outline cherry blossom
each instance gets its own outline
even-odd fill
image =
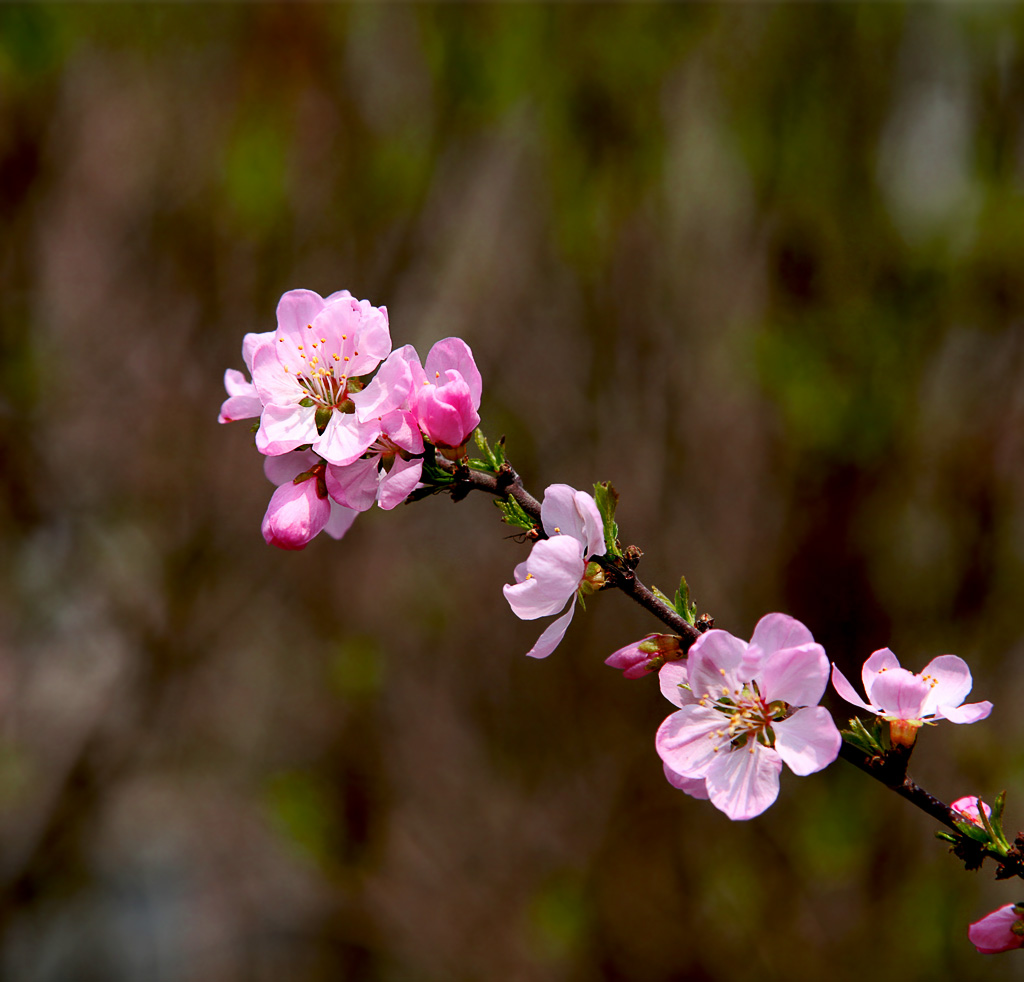
[[[360,377],[371,374],[392,349],[385,308],[374,308],[366,301],[358,301],[345,290],[325,298],[309,290],[292,290],[282,296],[277,309],[278,326],[271,341],[256,348],[252,361],[253,384],[263,405],[256,446],[264,455],[279,455],[307,445],[332,464],[347,464],[361,457],[380,432],[377,419],[358,420],[351,396],[361,388]]]
[[[301,550],[322,530],[338,540],[349,530],[358,512],[330,500],[326,489],[324,461],[310,451],[298,451],[283,455],[267,458],[264,466],[266,477],[279,486],[272,496],[262,524],[262,532],[267,543],[288,550]]]
[[[826,708],[817,705],[828,683],[828,659],[805,626],[784,614],[769,614],[760,620],[749,644],[720,629],[706,632],[689,649],[684,682],[680,682],[682,666],[670,662],[661,669],[663,691],[680,709],[663,721],[656,738],[656,748],[668,770],[679,779],[703,779],[710,802],[735,821],[758,816],[777,799],[782,763],[802,777],[822,769],[837,758],[842,738]]]
[[[1003,905],[970,925],[968,933],[969,940],[975,945],[979,953],[987,954],[998,953],[1018,948],[1024,945],[1024,903]]]
[[[848,702],[889,720],[893,726],[892,738],[895,742],[912,745],[917,730],[923,723],[943,719],[959,724],[972,723],[986,718],[992,710],[992,702],[986,701],[964,705],[963,699],[970,693],[973,683],[970,671],[964,660],[954,655],[942,655],[933,659],[919,675],[902,668],[892,650],[884,648],[874,652],[862,666],[862,679],[867,701],[863,700],[835,664],[832,669],[832,683],[839,695]]]
[[[562,639],[572,619],[575,608],[574,599],[585,582],[588,559],[606,552],[602,517],[592,496],[562,483],[546,488],[541,508],[542,525],[548,537],[535,543],[528,558],[516,567],[514,573],[516,583],[504,585],[503,592],[514,613],[521,619],[530,620],[560,612],[569,604],[569,609],[548,626],[527,655],[541,659],[550,654]]]

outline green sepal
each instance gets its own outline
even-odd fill
[[[618,543],[618,526],[614,518],[619,496],[610,481],[594,483],[594,498],[603,521],[606,550],[608,556],[617,559],[622,557],[622,552]]]
[[[505,463],[504,444],[504,436],[499,440],[493,449],[479,427],[473,433],[474,441],[483,455],[483,459],[473,459],[469,461],[471,468],[490,473],[497,473],[498,469]]]
[[[425,440],[425,448],[421,478],[421,483],[437,486],[446,486],[452,484],[454,480],[451,474],[436,464],[435,448]]]
[[[311,408],[314,404],[314,400],[308,396],[299,401],[298,405],[304,408]]]
[[[502,521],[511,526],[530,530],[534,528],[536,523],[527,514],[515,499],[496,499],[494,503],[502,513]]]
[[[689,588],[685,576],[682,576],[675,595],[673,606],[677,613],[691,626],[695,624],[696,614],[696,602],[690,602]]]
[[[954,818],[954,824],[959,832],[965,837],[982,844],[988,844],[993,842],[993,838],[985,828],[974,823],[968,820],[962,820]]]
[[[330,421],[333,410],[332,407],[323,406],[319,406],[316,410],[314,419],[318,435],[322,435]]]

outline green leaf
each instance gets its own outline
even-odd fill
[[[673,606],[676,611],[688,624],[695,625],[695,619],[696,603],[690,601],[689,588],[685,576],[682,576],[675,595]]]
[[[479,427],[473,433],[475,443],[483,455],[486,462],[471,460],[470,466],[486,472],[496,473],[505,461],[504,448],[504,436],[500,439],[493,450]]]
[[[672,600],[656,586],[652,586],[652,591],[656,598],[669,608],[674,610],[674,605]]]
[[[605,541],[607,554],[613,558],[622,558],[622,552],[618,543],[618,526],[614,518],[619,495],[609,481],[595,483],[594,488],[594,497],[603,520]]]
[[[494,503],[502,513],[502,520],[508,525],[525,529],[533,529],[536,523],[522,508],[515,499],[496,499]]]

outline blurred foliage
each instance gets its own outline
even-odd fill
[[[270,552],[257,531],[269,492],[247,428],[214,426],[224,368],[239,367],[242,334],[272,328],[275,301],[286,288],[342,289],[388,306],[395,345],[464,336],[485,378],[483,422],[536,495],[550,482],[615,484],[621,544],[642,546],[645,582],[686,582],[717,624],[745,637],[763,612],[784,609],[805,621],[851,678],[868,652],[888,643],[912,669],[947,650],[966,656],[996,712],[984,725],[929,729],[911,770],[941,798],[1009,789],[1008,822],[1024,808],[1024,759],[1014,705],[1024,697],[1017,598],[1024,569],[1024,14],[1014,5],[424,4],[0,5],[0,537],[0,877],[0,976],[13,979],[126,979],[733,979],[738,961],[763,979],[1024,978],[1018,959],[979,959],[966,940],[966,923],[1016,896],[985,874],[964,876],[923,817],[840,765],[805,780],[784,775],[780,801],[762,818],[739,826],[667,787],[650,744],[668,705],[649,682],[625,683],[600,660],[653,628],[619,596],[595,596],[551,660],[524,659],[538,625],[515,623],[499,592],[526,549],[483,500],[425,502],[362,516],[342,543],[316,542],[298,556]]]

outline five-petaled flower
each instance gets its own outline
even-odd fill
[[[606,549],[602,517],[592,496],[562,483],[546,488],[541,510],[542,525],[548,538],[535,542],[528,558],[514,569],[516,583],[504,585],[503,592],[514,612],[520,619],[529,620],[561,612],[569,602],[569,609],[545,629],[528,655],[537,658],[548,656],[562,639],[574,614],[575,606],[573,601],[585,580],[588,560],[594,555],[604,555]]]
[[[292,290],[282,296],[277,309],[278,327],[270,341],[257,347],[252,356],[253,385],[264,406],[255,444],[262,454],[279,455],[307,445],[330,463],[347,464],[361,457],[380,432],[378,419],[358,420],[351,396],[361,389],[360,377],[372,373],[392,349],[386,309],[373,307],[366,301],[358,301],[345,290],[325,298],[309,290]]]
[[[902,668],[892,650],[884,648],[874,652],[862,666],[862,679],[867,700],[863,700],[835,664],[832,669],[832,685],[843,699],[890,721],[892,739],[896,743],[912,746],[918,728],[924,723],[944,719],[960,724],[971,723],[984,719],[990,714],[993,705],[989,701],[967,704],[963,702],[973,686],[972,674],[963,659],[949,654],[935,657],[919,675]]]
[[[749,644],[720,629],[704,633],[690,648],[686,667],[673,662],[662,667],[663,691],[680,709],[666,719],[657,732],[656,745],[671,782],[694,795],[700,779],[711,802],[735,821],[760,815],[777,798],[782,763],[802,777],[822,769],[837,758],[842,738],[826,708],[817,705],[828,682],[828,659],[805,625],[778,612],[761,618]]]
[[[970,925],[968,933],[969,939],[976,947],[979,953],[987,954],[998,953],[1018,948],[1024,945],[1024,903],[1003,905]]]

